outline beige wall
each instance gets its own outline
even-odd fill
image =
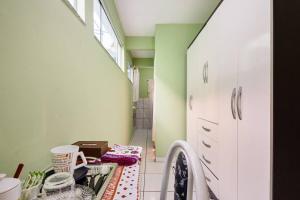
[[[0,4],[0,134],[0,171],[11,175],[18,163],[22,161],[25,165],[25,171],[23,175],[29,170],[42,169],[50,164],[50,156],[49,149],[53,146],[72,143],[78,140],[109,140],[110,144],[117,143],[127,144],[132,134],[131,83],[127,78],[127,74],[120,70],[113,60],[95,39],[93,35],[92,8],[92,0],[86,0],[86,24],[85,26],[61,0],[28,0],[24,1],[12,0],[2,0]]]

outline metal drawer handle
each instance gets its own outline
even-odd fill
[[[234,88],[232,92],[231,101],[231,109],[233,118],[236,119],[236,113],[235,106],[236,92],[236,88]]]
[[[207,160],[203,154],[202,157],[206,163],[211,164],[211,161]]]
[[[192,104],[193,96],[191,94],[189,97],[189,107],[191,111],[193,109]]]
[[[202,140],[202,144],[208,148],[212,148],[210,147],[212,146],[206,143]]]
[[[205,74],[206,79],[206,83],[208,83],[208,60],[206,63],[206,68],[205,73],[206,75]]]
[[[210,132],[212,130],[207,128],[203,126],[202,125],[202,129],[206,131],[206,132]]]
[[[212,182],[210,181],[212,180],[207,177],[204,178],[209,182]]]
[[[239,87],[237,98],[237,106],[238,116],[241,121],[242,119],[242,111],[241,108],[242,110],[241,105],[242,91],[242,87]]]
[[[202,71],[203,75],[203,82],[206,83],[206,76],[205,78],[206,74],[206,62],[203,67],[203,73]]]

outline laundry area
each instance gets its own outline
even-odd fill
[[[273,188],[275,144],[285,141],[273,137],[273,63],[274,48],[273,19],[273,0],[187,0],[25,0],[0,0],[0,200],[203,200],[273,200],[273,195],[282,187]],[[288,182],[295,176],[278,176]],[[290,103],[282,104],[282,108],[289,108]],[[289,70],[293,67],[285,64],[284,69]],[[285,131],[280,137],[292,134]],[[284,97],[293,92],[285,91]],[[282,46],[289,46],[282,40]],[[290,120],[295,120],[290,116],[285,116]],[[295,53],[289,48],[289,53]]]

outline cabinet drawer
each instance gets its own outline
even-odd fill
[[[215,124],[202,119],[198,119],[197,124],[197,128],[198,132],[204,134],[213,139],[216,141],[218,141],[218,125]]]
[[[218,143],[208,137],[204,134],[200,134],[202,133],[198,134],[198,155],[199,157],[206,166],[218,177],[219,173],[218,166],[220,165],[218,164],[219,160],[218,158],[219,150]]]
[[[204,164],[202,164],[206,180],[207,184],[210,188],[216,197],[219,199],[219,181],[209,170]]]

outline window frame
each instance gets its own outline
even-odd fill
[[[130,82],[133,83],[133,74],[134,68],[128,61],[127,70],[127,76]]]
[[[106,9],[105,5],[104,4],[101,0],[94,0],[94,1],[98,1],[100,7],[99,18],[99,38],[96,36],[95,31],[95,14],[94,16],[95,8],[95,3],[93,2],[93,33],[94,37],[97,41],[107,53],[120,69],[124,72],[125,72],[124,61],[125,58],[124,53],[124,45],[122,45],[121,40],[120,42],[119,36],[116,31],[109,14]],[[102,21],[101,17],[102,11],[103,11],[106,17],[113,32],[114,36],[116,39],[118,44],[117,49],[117,53],[116,60],[105,47],[102,42],[101,33],[101,21]]]
[[[85,0],[81,0],[83,1],[83,15],[85,16],[82,16],[80,15],[78,10],[71,4],[70,0],[62,0],[73,13],[85,26],[86,24],[86,4]],[[76,1],[77,3],[77,0]]]

